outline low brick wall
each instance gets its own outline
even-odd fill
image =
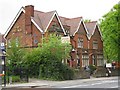
[[[107,69],[104,67],[97,67],[97,69],[95,71],[92,76],[95,77],[106,77]],[[111,72],[110,76],[120,76],[120,69],[115,68],[117,69],[115,69],[111,68],[111,70],[110,68]]]
[[[111,76],[120,76],[120,69],[116,68],[117,69],[111,69]]]
[[[92,75],[94,77],[106,77],[106,75],[107,69],[104,67],[97,67],[97,68]]]
[[[74,79],[85,79],[90,78],[90,72],[86,71],[82,68],[80,69],[75,69],[75,72]]]

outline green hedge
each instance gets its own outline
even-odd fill
[[[96,70],[96,66],[94,65],[89,65],[91,75],[92,74],[94,74],[92,73]]]
[[[8,79],[10,83],[10,78],[12,78],[12,83],[16,82],[20,82],[21,80],[20,81],[20,76],[8,76],[10,77],[6,76],[6,82],[8,82]],[[4,75],[2,78],[2,82],[4,82]]]

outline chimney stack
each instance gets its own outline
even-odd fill
[[[31,34],[32,33],[31,22],[31,17],[34,17],[34,6],[32,5],[27,5],[29,6],[25,6],[25,26],[26,34]]]

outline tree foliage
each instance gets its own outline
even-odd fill
[[[120,25],[120,4],[116,4],[108,13],[104,15],[102,19],[100,21],[100,25],[102,32],[103,36],[104,52],[105,58],[110,61],[113,60],[120,60],[118,57],[118,54],[120,50],[120,39],[119,41],[120,37],[120,30],[119,25],[120,27],[119,23]]]
[[[91,22],[91,19],[85,19],[84,21],[85,23],[90,22]]]
[[[16,68],[17,69],[19,67],[24,59],[25,51],[25,49],[20,47],[20,45],[18,41],[16,44],[16,40],[12,40],[9,46],[8,48],[7,46],[7,52],[6,50],[7,58],[7,65],[12,74],[16,74],[18,72],[14,72]]]
[[[47,79],[59,80],[72,79],[73,75],[73,73],[71,69],[69,67],[62,63],[62,59],[65,59],[69,57],[70,49],[71,51],[71,46],[67,43],[61,43],[61,39],[53,35],[50,35],[50,37],[46,38],[43,39],[43,43],[39,45],[39,47],[34,49],[29,53],[27,53],[25,58],[24,65],[28,67],[26,68],[29,68],[29,75],[32,76],[46,79],[49,78]]]

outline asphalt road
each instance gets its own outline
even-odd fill
[[[60,86],[60,88],[118,88],[118,80],[116,79],[112,80],[104,80],[100,81],[102,80],[98,81],[92,81],[84,82],[79,84],[67,86]]]
[[[97,88],[101,88],[103,90],[102,88],[105,88],[103,89],[107,90],[108,87],[110,90],[116,90],[114,89],[118,90],[120,82],[120,79],[119,81],[118,77],[114,77],[114,78],[112,77],[108,77],[110,78],[104,78],[92,79],[88,79],[80,80],[82,79],[77,80],[63,81],[51,82],[47,84],[49,85],[43,86],[39,86],[32,88],[16,88],[18,87],[14,88],[5,88],[1,90],[82,90],[78,88],[80,88],[88,90],[88,88],[90,89],[91,87],[91,90],[94,90],[92,89],[97,90],[95,89]],[[100,89],[97,89],[98,90]]]
[[[84,80],[86,81],[75,80],[71,82],[67,82],[62,84],[63,83],[59,84],[57,84],[50,87],[53,88],[118,88],[119,84],[118,86],[119,83],[117,82],[120,82],[120,80],[117,78],[111,78],[105,79],[103,78],[101,79],[97,80],[99,79],[93,80]]]

